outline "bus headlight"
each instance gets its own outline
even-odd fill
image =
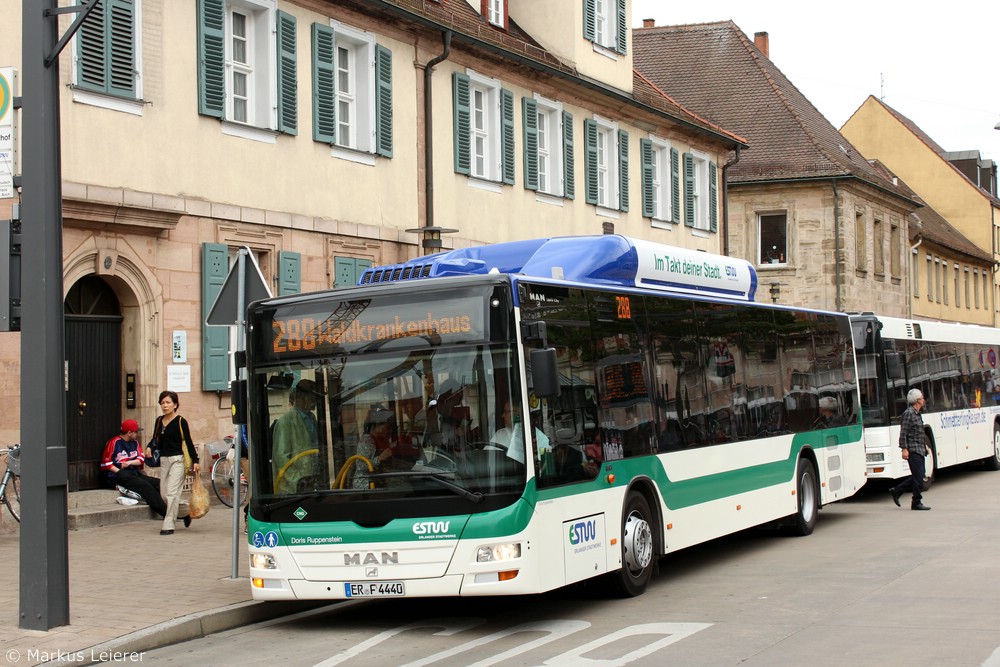
[[[272,555],[265,553],[252,553],[250,556],[250,567],[260,569],[277,569],[276,562]]]
[[[867,463],[879,463],[884,462],[884,453],[877,452],[875,453],[866,453],[866,459]]]
[[[520,558],[521,554],[521,547],[520,543],[509,543],[487,546],[481,546],[478,551],[477,558],[477,562],[490,562],[510,560]]]

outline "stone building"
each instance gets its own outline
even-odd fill
[[[849,141],[840,134],[768,58],[768,35],[759,32],[752,42],[732,21],[659,27],[648,21],[633,33],[636,69],[678,102],[746,138],[750,149],[736,151],[723,167],[728,190],[724,215],[726,253],[751,260],[757,268],[762,291],[779,303],[841,311],[875,311],[886,315],[909,316],[907,269],[909,215],[921,205],[913,193],[882,176]]]

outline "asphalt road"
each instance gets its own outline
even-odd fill
[[[868,486],[856,498],[824,508],[814,535],[804,538],[783,537],[761,530],[742,533],[666,557],[646,595],[632,599],[604,599],[589,585],[536,596],[516,598],[354,601],[145,653],[142,665],[239,665],[248,664],[386,666],[528,665],[753,666],[1000,666],[1000,473],[965,468],[943,473],[924,499],[931,512],[895,508],[884,487]]]

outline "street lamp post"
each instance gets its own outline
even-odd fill
[[[422,235],[422,247],[425,254],[432,254],[443,250],[442,234],[458,233],[458,229],[430,225],[428,226],[404,230],[408,233],[418,234]]]

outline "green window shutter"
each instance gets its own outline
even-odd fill
[[[108,85],[108,92],[123,97],[135,99],[135,21],[133,0],[107,0],[110,9],[108,38],[110,59],[110,69]]]
[[[313,119],[313,140],[331,145],[335,143],[335,116],[334,31],[328,26],[317,23],[312,23],[312,63],[313,97],[312,103]]]
[[[202,349],[202,389],[208,391],[229,390],[229,328],[225,326],[212,326],[203,324]],[[228,254],[228,247],[224,244],[204,243],[202,255],[202,323],[207,317],[209,312],[222,288],[229,271]]]
[[[106,7],[103,0],[99,0],[98,5],[79,28],[77,43],[78,65],[78,85],[82,88],[104,92],[106,88],[106,78],[108,57],[106,41]],[[76,4],[81,4],[80,0]]]
[[[285,251],[279,251],[278,296],[300,293],[301,289],[301,253]]]
[[[585,40],[586,39],[592,42],[596,40],[596,15],[595,0],[584,0],[584,4],[583,19],[584,23],[583,28]]]
[[[225,111],[225,78],[224,74],[225,64],[224,52],[225,34],[225,0],[197,0],[198,72],[199,106],[200,114],[222,119]]]
[[[575,182],[574,141],[573,118],[572,114],[564,111],[562,115],[563,147],[564,185],[564,197],[568,199],[575,199]]]
[[[135,99],[135,13],[134,0],[98,0],[97,5],[82,25],[78,33],[78,61],[77,84],[82,88],[126,98]]]
[[[629,137],[628,132],[620,129],[618,133],[619,157],[619,210],[626,212],[629,210],[629,178],[628,159]]]
[[[677,149],[671,147],[670,154],[670,178],[671,185],[670,189],[671,195],[670,207],[671,215],[671,221],[677,224],[680,220],[680,208],[681,194],[680,181],[679,158],[679,153]]]
[[[598,135],[596,122],[591,119],[584,119],[584,125],[586,145],[585,166],[586,190],[585,201],[589,204],[598,204]]]
[[[471,126],[470,78],[458,72],[453,72],[453,105],[454,127],[454,155],[455,173],[470,175],[471,171]]]
[[[376,153],[383,157],[391,158],[393,154],[393,116],[392,93],[392,52],[381,45],[377,45],[375,63],[377,90],[375,102],[376,106]]]
[[[522,97],[524,157],[524,188],[531,190],[538,190],[538,121],[537,104],[535,100],[527,97]]]
[[[347,257],[335,257],[335,281],[333,287],[338,288],[352,287],[357,285],[358,281],[365,271],[371,267],[373,263],[368,259],[359,259]]]
[[[715,162],[709,162],[709,199],[710,221],[710,229],[713,233],[717,232],[718,226],[717,180],[717,168]]]
[[[628,34],[627,13],[626,0],[617,0],[616,5],[616,27],[617,31],[616,42],[616,51],[623,55],[627,53],[627,38]]]
[[[647,139],[640,139],[640,146],[641,165],[642,183],[642,216],[651,218],[655,215],[654,200],[654,170],[655,172],[653,142]]]
[[[691,153],[686,153],[683,155],[684,171],[684,225],[690,227],[695,227],[695,209],[694,204],[695,176],[694,159]]]
[[[297,121],[297,48],[296,17],[279,10],[276,17],[277,21],[277,51],[278,131],[292,135],[297,135],[298,126]]]
[[[515,139],[514,116],[514,102],[513,93],[505,88],[500,90],[501,104],[502,176],[503,184],[513,185],[515,180]]]

